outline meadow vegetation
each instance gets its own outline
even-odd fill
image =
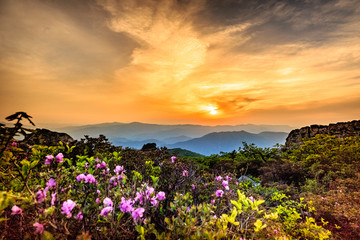
[[[1,126],[0,187],[0,227],[1,239],[272,239],[360,239],[360,167],[360,139],[355,137],[341,139],[334,136],[318,135],[310,139],[305,139],[302,145],[289,148],[279,146],[264,149],[245,143],[236,151],[216,155],[196,157],[178,157],[170,155],[166,148],[159,148],[149,151],[144,151],[112,146],[104,136],[97,138],[87,137],[68,146],[60,142],[56,146],[32,145],[13,139],[16,134],[28,134],[23,128],[17,115],[8,121],[18,120],[14,127]],[[238,181],[241,176],[246,181]]]

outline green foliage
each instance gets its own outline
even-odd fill
[[[0,229],[5,239],[201,239],[325,239],[332,237],[342,239],[356,239],[360,237],[360,231],[356,223],[360,221],[358,211],[360,207],[359,138],[340,139],[329,136],[318,136],[304,141],[304,145],[292,150],[279,148],[265,149],[245,144],[237,151],[204,157],[172,159],[167,149],[158,148],[147,151],[117,148],[111,145],[103,135],[98,138],[87,137],[71,146],[66,146],[61,143],[55,146],[35,145],[31,147],[8,143],[0,159]],[[75,204],[70,216],[64,213],[63,205],[66,200],[72,200]],[[60,153],[64,155],[62,162],[54,160],[49,164],[44,164],[47,155],[55,156]],[[110,213],[102,213],[106,207],[104,201],[107,197],[113,202]],[[118,206],[125,200],[130,201],[133,209],[126,211]],[[43,224],[45,229],[42,234],[35,233],[34,222]],[[245,175],[250,176],[257,184],[247,181],[238,182],[237,178]],[[93,175],[96,182],[86,182],[81,176]],[[14,205],[22,209],[22,214],[12,214]],[[134,217],[135,209],[143,209],[142,216]],[[57,182],[55,186],[49,186],[50,178]],[[80,211],[84,219],[76,219]],[[219,190],[224,192],[220,195],[215,192]],[[156,195],[162,193],[165,199]],[[42,199],[38,197],[46,192]]]

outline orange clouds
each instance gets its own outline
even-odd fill
[[[151,0],[100,1],[88,3],[61,1],[15,1],[5,0],[1,2],[0,29],[3,34],[0,47],[1,101],[1,116],[9,115],[14,111],[23,110],[45,122],[90,123],[116,121],[172,122],[188,122],[209,124],[264,123],[298,124],[323,123],[340,120],[350,120],[358,118],[358,108],[352,111],[345,105],[356,100],[360,90],[360,31],[358,27],[360,6],[358,2],[345,0],[323,4],[312,2],[302,4],[289,1],[277,2],[251,2],[203,0],[199,1]],[[314,102],[318,108],[313,112]]]

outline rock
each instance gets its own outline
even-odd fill
[[[338,136],[339,138],[343,138],[351,136],[355,136],[360,137],[360,120],[356,120],[348,122],[339,122],[335,124],[323,125],[313,125],[297,129],[291,131],[286,139],[286,143],[285,144],[287,148],[293,145],[299,145],[303,143],[302,140],[304,138],[309,138],[313,137],[318,134],[325,134]]]
[[[238,180],[239,182],[246,181],[250,181],[254,186],[255,187],[259,185],[259,183],[257,183],[253,180],[250,178],[246,176],[241,176]]]

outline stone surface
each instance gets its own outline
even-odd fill
[[[288,147],[292,145],[300,145],[303,138],[309,138],[313,137],[318,134],[323,134],[334,135],[343,138],[351,136],[355,136],[360,137],[360,120],[356,120],[348,122],[339,122],[335,124],[323,125],[314,125],[308,126],[298,129],[292,130],[286,139],[285,145]]]

